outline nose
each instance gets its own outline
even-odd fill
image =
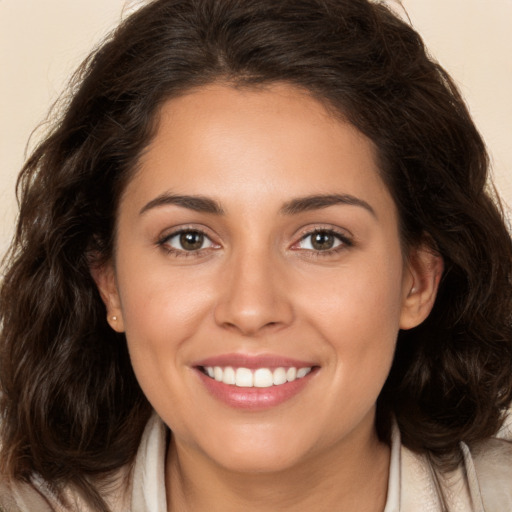
[[[250,253],[246,252],[232,257],[226,267],[219,297],[214,314],[216,323],[224,328],[240,333],[245,336],[256,336],[279,330],[291,324],[294,316],[294,311],[287,290],[284,268],[282,268],[283,262],[278,262],[264,251]]]

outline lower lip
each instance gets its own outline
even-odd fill
[[[302,378],[276,386],[271,386],[266,388],[246,387],[239,387],[232,385],[228,385],[211,378],[203,373],[200,369],[197,369],[199,376],[209,392],[215,397],[229,406],[234,408],[252,410],[265,410],[279,405],[291,399],[298,394],[308,384],[316,369],[313,369],[309,374]]]

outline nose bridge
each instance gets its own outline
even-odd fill
[[[290,323],[293,316],[293,310],[285,289],[284,276],[281,269],[282,263],[279,257],[269,244],[259,244],[250,243],[234,248],[227,262],[224,275],[225,279],[220,285],[222,289],[215,313],[216,320],[220,325],[237,330],[245,335],[254,335],[269,329],[277,329]]]

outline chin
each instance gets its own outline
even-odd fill
[[[227,442],[211,444],[209,449],[204,450],[216,464],[231,472],[244,473],[274,473],[290,469],[300,464],[311,452],[315,444],[304,439],[295,432],[290,436],[291,430],[273,432],[269,429],[259,429],[255,431],[249,428],[239,436],[232,432],[225,433],[223,437]]]

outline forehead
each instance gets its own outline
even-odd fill
[[[336,192],[364,196],[383,196],[372,200],[391,199],[380,176],[374,144],[350,124],[334,116],[318,101],[305,92],[285,84],[259,88],[236,88],[226,85],[211,85],[167,101],[160,109],[156,134],[139,162],[138,171],[125,192],[136,202],[168,191],[179,194],[199,194],[211,196],[221,201],[232,200],[245,201],[246,205],[260,200],[262,195],[268,199],[273,197],[282,203],[288,195],[326,194]]]

